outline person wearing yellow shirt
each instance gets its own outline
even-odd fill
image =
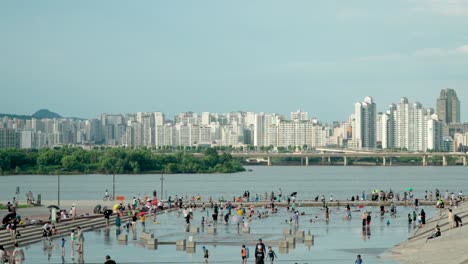
[[[145,231],[145,226],[146,216],[143,214],[140,218],[141,223],[143,231]]]

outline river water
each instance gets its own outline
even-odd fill
[[[423,197],[426,190],[434,192],[437,187],[442,193],[446,190],[457,193],[464,190],[468,190],[468,169],[464,167],[345,167],[338,166],[324,167],[313,166],[307,167],[279,166],[265,167],[261,166],[248,167],[253,171],[230,174],[184,174],[164,175],[163,185],[165,197],[177,195],[195,195],[200,194],[204,200],[211,196],[215,199],[223,197],[230,200],[235,196],[239,196],[246,190],[250,191],[251,197],[273,191],[277,194],[280,187],[285,195],[294,192],[298,192],[298,199],[302,200],[312,199],[319,195],[332,196],[336,199],[343,200],[349,199],[351,195],[361,194],[363,190],[368,193],[375,189],[384,190],[392,190],[401,194],[409,187],[413,188],[416,197]],[[113,179],[112,175],[67,175],[60,177],[60,197],[64,200],[84,200],[101,199],[106,189],[112,194]],[[0,201],[11,200],[15,194],[16,186],[20,187],[20,199],[24,199],[26,192],[31,191],[35,194],[41,194],[43,200],[57,200],[58,176],[26,175],[24,176],[0,176]],[[161,174],[153,175],[115,175],[115,182],[116,195],[122,195],[129,199],[135,196],[151,195],[153,189],[160,193],[161,187]]]
[[[367,193],[374,189],[392,190],[401,194],[409,187],[413,188],[416,197],[423,198],[426,190],[433,191],[437,188],[442,191],[456,192],[468,190],[468,170],[463,167],[285,167],[278,166],[270,167],[253,166],[251,172],[225,174],[164,175],[164,190],[169,195],[193,195],[200,194],[205,199],[210,196],[214,198],[238,196],[245,190],[249,190],[252,196],[282,189],[284,194],[298,191],[298,199],[312,199],[318,195],[333,195],[335,199],[344,200],[363,191]],[[300,217],[299,229],[306,232],[311,231],[315,236],[314,246],[310,246],[300,243],[286,253],[274,247],[278,257],[277,263],[353,263],[357,254],[363,255],[364,263],[398,263],[394,260],[382,259],[380,256],[385,250],[406,239],[415,227],[407,224],[407,214],[413,212],[414,208],[400,206],[397,217],[386,216],[382,218],[375,214],[379,209],[375,207],[367,207],[362,210],[372,211],[373,221],[369,229],[361,229],[360,212],[353,212],[353,219],[349,221],[342,219],[345,215],[343,208],[339,211],[332,210],[329,223],[324,221],[324,215],[320,208],[298,208],[307,215]],[[281,239],[283,229],[292,228],[286,221],[292,216],[281,207],[279,213],[264,219],[254,219],[251,224],[251,235],[237,234],[237,224],[221,225],[216,236],[208,236],[206,232],[195,236],[195,241],[199,241],[195,253],[177,252],[174,245],[162,245],[156,250],[147,249],[140,240],[131,240],[125,245],[117,242],[114,229],[110,229],[110,236],[106,236],[103,230],[86,232],[86,253],[84,257],[85,263],[102,263],[106,254],[110,255],[120,263],[201,263],[203,259],[201,247],[206,246],[211,252],[210,263],[240,263],[240,246],[245,242],[253,253],[254,248],[252,244],[259,238],[263,238],[265,242]],[[75,175],[60,177],[61,200],[84,200],[101,199],[105,189],[112,190],[112,175]],[[57,196],[57,176],[2,176],[0,180],[0,201],[11,199],[18,185],[22,195],[30,190],[36,194],[40,193],[43,200],[54,200]],[[160,192],[160,175],[116,175],[116,194],[128,197],[150,195],[154,189]],[[147,227],[162,242],[173,242],[178,239],[187,239],[191,234],[185,232],[184,220],[175,213],[168,213],[158,217],[159,224],[153,224],[148,218]],[[54,241],[53,247],[43,248],[41,243],[28,246],[25,251],[30,263],[62,263],[58,241]],[[198,208],[194,215],[193,225],[199,226],[203,216],[209,216],[211,212],[201,212]],[[70,259],[69,242],[67,240],[67,250],[64,259],[66,263],[75,262]],[[426,207],[425,211],[430,218],[435,212],[434,207]],[[318,221],[309,222],[317,216]],[[248,263],[253,262],[252,255]]]

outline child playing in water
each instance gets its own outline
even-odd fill
[[[273,251],[271,246],[269,246],[268,249],[267,256],[270,261],[270,264],[273,264],[274,263],[274,259],[278,257],[277,256],[275,252]]]

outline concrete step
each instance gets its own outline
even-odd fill
[[[95,218],[78,219],[74,221],[68,221],[64,223],[60,223],[56,225],[57,229],[60,233],[51,237],[53,238],[66,236],[70,234],[71,230],[75,230],[79,225],[84,231],[99,228],[105,227],[106,223],[105,219],[100,217]],[[20,230],[21,236],[17,240],[17,242],[23,244],[21,245],[28,244],[38,242],[43,239],[42,235],[43,233],[42,229],[42,225],[39,226],[29,227],[24,230]],[[8,232],[0,237],[0,244],[7,246],[13,243]],[[129,216],[125,216],[121,218],[124,223],[132,218]],[[111,217],[111,225],[115,225],[115,217]]]

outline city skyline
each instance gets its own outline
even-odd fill
[[[399,103],[393,103],[383,112],[377,112],[377,103],[369,96],[354,104],[354,110],[346,121],[338,121],[328,124],[310,116],[308,112],[299,110],[291,112],[289,117],[275,113],[261,112],[234,112],[224,113],[202,112],[182,112],[170,119],[162,112],[143,112],[120,114],[102,113],[99,117],[91,119],[47,118],[32,118],[24,120],[6,117],[0,119],[0,148],[10,147],[23,148],[38,148],[66,145],[90,146],[97,145],[120,146],[140,146],[160,148],[170,146],[252,146],[257,147],[312,148],[332,146],[355,149],[399,149],[411,151],[444,151],[463,150],[468,147],[468,123],[451,123],[447,117],[454,117],[453,121],[459,120],[460,101],[453,89],[442,89],[437,100],[438,113],[446,116],[441,119],[433,108],[425,108],[420,102],[411,102],[405,97],[400,98]]]
[[[0,2],[0,32],[3,40],[0,44],[0,85],[4,101],[0,107],[1,113],[32,114],[36,109],[47,108],[66,116],[92,118],[104,112],[115,113],[129,113],[141,111],[163,111],[170,114],[187,111],[220,113],[238,110],[287,113],[293,109],[302,109],[327,122],[347,119],[348,109],[341,106],[360,101],[363,96],[371,95],[379,105],[390,105],[402,96],[435,108],[434,99],[442,88],[455,88],[462,100],[468,96],[468,79],[465,70],[468,65],[468,30],[464,25],[468,23],[468,6],[466,1],[445,1],[401,0],[384,3],[367,0],[358,3],[298,1],[294,3],[262,0],[248,3],[216,1],[185,3],[174,1],[143,1],[138,4],[128,4],[105,1],[82,1],[78,6],[71,3],[46,0],[25,5],[16,1]]]
[[[298,114],[305,113],[307,117],[306,119],[315,119],[325,124],[330,124],[334,122],[339,122],[348,120],[352,103],[350,103],[342,108],[347,111],[347,116],[340,120],[325,120],[311,112],[300,108],[290,109],[287,113],[275,111],[270,112],[264,111],[250,111],[247,109],[238,109],[224,112],[204,111],[197,112],[189,109],[186,111],[182,111],[171,113],[164,111],[157,111],[159,110],[149,111],[123,112],[103,112],[92,117],[86,118],[79,116],[65,116],[50,109],[45,108],[36,110],[48,110],[62,116],[62,118],[75,118],[88,119],[99,118],[102,114],[117,115],[126,115],[140,113],[149,113],[160,112],[164,114],[167,120],[172,120],[182,113],[192,113],[201,114],[205,112],[213,114],[223,114],[243,112],[246,113],[250,112],[257,113],[261,113],[276,114],[286,118],[296,112]],[[434,104],[425,104],[418,100],[412,100],[406,96],[402,96],[393,100],[387,105],[383,105],[375,100],[372,95],[367,95],[366,97],[370,98],[375,105],[375,116],[379,113],[384,113],[397,102],[404,98],[409,101],[423,105],[428,109],[432,109],[437,112],[437,106],[440,100],[440,96],[434,98]],[[439,94],[447,93],[447,91],[455,94],[455,97],[458,102],[458,109],[461,109],[463,105],[462,101],[456,96],[460,93],[455,89],[446,88],[439,90]],[[454,123],[466,123],[461,117],[461,110],[455,111],[458,115],[458,122]],[[1,113],[4,114],[8,114],[15,115],[19,113]],[[361,103],[358,99],[354,104]],[[444,120],[440,116],[439,119]]]

